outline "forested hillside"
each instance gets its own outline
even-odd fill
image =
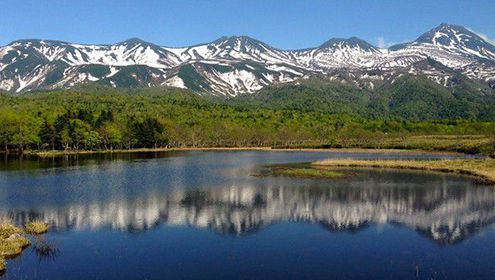
[[[308,112],[313,111],[334,114],[345,114],[356,115],[366,118],[418,120],[465,119],[491,121],[495,120],[495,90],[473,82],[460,75],[456,77],[456,83],[449,88],[441,86],[425,77],[405,75],[399,78],[392,84],[387,83],[377,84],[376,88],[370,89],[363,86],[320,78],[301,79],[296,82],[272,86],[262,90],[250,96],[239,97],[229,100],[231,104],[303,111]]]
[[[127,90],[102,87],[90,87],[54,92],[38,92],[16,98],[5,94],[0,94],[0,143],[4,150],[21,151],[28,149],[41,150],[75,150],[120,149],[168,147],[217,147],[221,146],[236,147],[250,146],[365,147],[407,147],[404,145],[431,145],[418,138],[412,144],[411,139],[425,135],[441,135],[447,139],[452,135],[462,135],[466,151],[478,152],[480,146],[491,147],[490,137],[495,134],[495,123],[471,119],[459,120],[454,119],[434,120],[435,114],[427,121],[408,120],[399,116],[380,118],[369,112],[370,108],[359,105],[372,99],[368,96],[363,96],[343,86],[335,89],[346,91],[349,95],[333,95],[342,97],[336,101],[323,91],[314,93],[319,98],[298,103],[299,90],[286,100],[277,99],[245,100],[233,103],[220,99],[206,99],[186,90],[166,88],[152,88]],[[483,135],[474,138],[465,135]],[[449,149],[459,149],[455,145]]]

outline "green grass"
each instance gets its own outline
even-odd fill
[[[296,177],[315,178],[335,178],[343,176],[345,174],[331,170],[312,168],[287,168],[275,168],[271,171],[273,175],[279,175]]]
[[[470,154],[474,154],[495,155],[495,137],[492,135],[472,135],[468,134],[464,135],[456,134],[429,134],[426,132],[422,135],[399,134],[369,133],[357,129],[351,132],[339,134],[334,136],[326,143],[313,141],[309,141],[301,144],[277,147],[280,148],[330,148],[361,149],[392,150],[404,150],[434,152],[452,152]],[[480,127],[480,132],[484,129]]]
[[[433,134],[429,135],[426,133],[422,135],[411,135],[405,134],[399,135],[389,134],[391,135],[377,133],[373,134],[367,133],[350,133],[348,134],[337,135],[331,144],[332,147],[347,148],[391,149],[419,150],[428,151],[435,151],[454,152],[470,154],[483,154],[487,155],[495,153],[495,138],[491,135],[445,135]]]
[[[332,159],[315,162],[312,165],[316,167],[362,167],[383,168],[412,169],[433,171],[466,174],[476,176],[484,181],[488,183],[495,184],[495,159],[487,158],[481,159],[451,159],[429,160],[409,160],[395,159],[391,160],[387,159],[360,160],[350,159]]]
[[[406,149],[415,149],[437,151],[448,151],[475,154],[479,153],[488,154],[493,153],[495,149],[495,143],[493,137],[484,135],[425,135],[421,136],[414,136],[391,138],[385,138],[383,141],[383,147]]]

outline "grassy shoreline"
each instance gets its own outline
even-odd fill
[[[38,151],[34,150],[26,151],[22,154],[41,157],[51,157],[73,155],[98,154],[136,153],[174,152],[187,151],[261,151],[284,152],[314,152],[343,153],[378,153],[417,154],[464,154],[459,152],[453,151],[410,149],[388,149],[366,148],[285,148],[263,147],[187,147],[183,148],[141,148],[137,149],[111,150],[83,150],[77,151],[73,150],[61,151]]]
[[[32,155],[42,157],[47,157],[71,155],[96,154],[131,153],[161,152],[178,151],[251,151],[255,150],[264,151],[275,151],[340,152],[392,153],[424,153],[447,154],[469,154],[488,155],[495,156],[495,140],[494,136],[486,135],[417,135],[411,136],[397,137],[393,136],[377,139],[350,138],[344,141],[331,140],[329,144],[310,142],[304,144],[284,145],[248,146],[207,146],[209,145],[154,148],[119,149],[67,150],[46,150],[26,149],[21,153],[25,155]],[[13,149],[12,154],[19,153]]]
[[[358,160],[352,159],[331,159],[314,162],[311,164],[316,167],[347,167],[370,168],[383,168],[406,169],[421,170],[441,172],[462,174],[474,176],[489,184],[495,184],[495,159],[485,158],[480,159],[450,159],[428,160],[407,160],[395,159],[391,160],[387,159]]]

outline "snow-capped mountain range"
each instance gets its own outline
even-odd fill
[[[454,74],[463,74],[469,78],[495,87],[495,47],[478,35],[462,26],[442,24],[412,42],[393,46],[387,49],[380,49],[356,37],[345,39],[333,38],[318,47],[300,50],[281,50],[254,39],[243,36],[223,37],[209,43],[180,48],[162,47],[136,38],[112,45],[87,45],[45,40],[20,40],[0,48],[0,90],[16,94],[39,89],[69,88],[82,83],[96,83],[116,87],[136,87],[167,86],[186,88],[201,94],[211,94],[230,97],[255,92],[269,85],[294,81],[316,75],[333,80],[341,80],[344,72],[346,81],[373,89],[378,81],[392,81],[403,75],[422,75],[439,84],[448,87],[454,82]],[[426,63],[433,60],[439,63]]]

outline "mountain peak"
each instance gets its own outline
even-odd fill
[[[447,23],[444,22],[442,23],[434,29],[447,28],[465,28],[459,25]]]
[[[453,49],[483,58],[494,59],[495,57],[495,46],[492,45],[476,33],[462,26],[451,24],[443,23],[420,36],[413,44],[429,44],[444,48]]]
[[[322,44],[319,48],[339,48],[344,46],[351,47],[357,47],[362,49],[366,51],[377,51],[377,48],[375,47],[369,43],[357,37],[352,36],[354,37],[346,38],[333,38],[329,40]]]
[[[438,26],[423,34],[414,41],[409,43],[404,43],[396,45],[389,48],[390,51],[396,51],[407,48],[411,46],[418,47],[424,47],[431,48],[431,46],[454,53],[461,56],[486,60],[495,60],[495,47],[473,31],[459,25],[443,23]]]
[[[268,85],[285,82],[314,75],[327,75],[332,78],[343,77],[348,80],[361,79],[367,83],[372,79],[366,71],[393,73],[382,78],[391,77],[398,73],[410,73],[407,67],[414,67],[414,74],[421,74],[427,67],[435,82],[448,87],[450,76],[440,71],[438,65],[422,65],[416,64],[429,58],[481,82],[486,81],[491,87],[495,82],[495,47],[469,29],[456,25],[443,23],[421,36],[414,42],[393,46],[386,52],[357,37],[330,39],[319,47],[296,50],[280,50],[248,36],[224,36],[212,42],[181,48],[161,47],[138,38],[131,38],[116,44],[85,45],[46,40],[21,40],[0,48],[0,90],[19,93],[31,90],[70,87],[79,83],[94,82],[123,87],[140,85],[144,86],[167,85],[187,88],[197,91],[211,91],[215,94],[234,95],[254,92]]]
[[[241,51],[246,51],[249,49],[267,49],[272,47],[256,39],[244,35],[240,36],[235,35],[233,36],[225,36],[218,39],[212,42],[212,44],[216,45],[221,48],[228,48],[235,49]]]
[[[51,40],[33,39],[23,39],[21,40],[17,40],[10,43],[9,45],[17,44],[22,45],[31,45],[38,46],[43,45],[54,46],[61,45],[65,45],[69,44],[68,42],[55,40]]]
[[[477,43],[481,43],[486,42],[478,35],[462,26],[458,25],[451,24],[445,23],[440,24],[440,25],[421,35],[415,42],[420,43],[425,43],[442,46],[449,46],[463,43],[475,40]]]
[[[237,36],[239,35],[233,35],[231,36],[224,36],[212,42],[218,44],[218,43],[222,44],[223,43],[233,44],[237,43],[246,44],[258,44],[262,42],[248,36],[243,35]]]
[[[131,38],[130,38],[122,42],[118,43],[118,45],[126,45],[132,47],[138,45],[152,45],[154,44],[145,41],[139,38],[135,37]]]

